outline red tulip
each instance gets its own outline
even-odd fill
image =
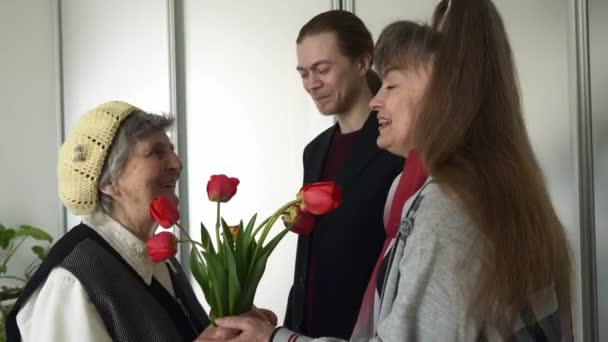
[[[296,224],[291,228],[291,231],[297,234],[309,234],[313,231],[315,223],[315,217],[312,213],[302,211],[300,206],[296,206],[291,207],[288,211],[288,213],[283,215],[282,219],[286,227],[287,226],[298,220]]]
[[[150,216],[160,225],[165,228],[169,228],[176,224],[180,217],[179,211],[177,207],[176,203],[166,196],[162,196],[157,198],[151,203],[149,208]]]
[[[301,206],[303,211],[318,215],[326,214],[337,208],[341,204],[342,192],[340,186],[333,182],[318,182],[304,185],[298,194],[298,198],[304,200]]]
[[[147,252],[152,262],[155,263],[161,262],[171,258],[176,255],[177,251],[177,237],[173,234],[169,232],[165,231],[155,235],[146,242],[147,248]]]
[[[222,174],[220,175],[212,175],[210,179],[207,184],[207,189],[208,197],[210,201],[219,202],[227,202],[235,195],[239,181],[237,178],[228,177]]]

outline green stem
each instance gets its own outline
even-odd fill
[[[263,243],[271,228],[279,217],[286,211],[293,206],[300,203],[302,200],[293,200],[277,210],[267,221],[259,241],[258,242],[252,258],[250,263],[249,272],[250,274],[254,263],[255,265],[260,250],[261,250]]]
[[[40,260],[36,259],[25,269],[24,274],[26,278],[28,278],[30,277],[30,273],[35,271],[35,270],[38,266],[35,264]]]
[[[19,277],[13,276],[0,276],[0,279],[9,279],[23,281],[21,282],[27,283],[27,280],[24,279]]]
[[[14,248],[9,248],[9,252],[8,252],[5,260],[3,264],[3,268],[6,268],[6,266],[8,263],[8,262],[14,254],[19,248],[27,238],[27,236],[24,236]]]
[[[268,217],[257,227],[256,228],[253,232],[251,236],[253,237],[256,236],[259,231],[263,228],[265,224],[269,221],[270,217]]]
[[[2,318],[4,318],[8,316],[9,310],[8,310],[4,308],[4,305],[0,304],[0,313],[2,313]],[[4,324],[0,323],[0,328],[4,328]],[[0,329],[0,334],[3,334],[4,332],[3,333]],[[2,337],[1,335],[0,337]]]
[[[216,220],[216,236],[217,245],[218,252],[220,249],[220,235],[219,231],[220,225],[220,203],[221,202],[217,201]]]
[[[301,219],[301,217],[298,217],[295,221],[285,227],[279,234],[287,233],[287,232],[291,231],[291,230],[294,226],[298,224]],[[283,239],[281,238],[279,241],[280,241]]]
[[[302,201],[300,200],[295,200],[288,203],[282,207],[277,210],[271,217],[268,221],[264,230],[263,231],[261,236],[257,247],[260,247],[263,243],[269,232],[272,227],[278,219],[279,217],[283,215],[283,213],[293,206],[300,203]]]
[[[198,246],[199,246],[204,249],[205,248],[203,244],[197,241],[191,240],[179,240],[176,242],[181,243],[186,242],[194,244]]]
[[[192,239],[190,235],[188,233],[180,224],[176,222],[175,224],[187,238],[189,242],[193,244],[193,245],[198,244],[200,245],[201,244]],[[196,246],[192,246],[192,247],[195,251],[200,262],[204,261],[203,260],[202,256]]]

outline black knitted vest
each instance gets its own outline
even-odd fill
[[[58,267],[66,269],[76,277],[84,288],[100,315],[110,336],[115,341],[163,341],[193,341],[209,323],[208,317],[198,301],[181,267],[175,259],[171,260],[174,271],[169,267],[175,294],[174,298],[154,277],[151,284],[147,285],[131,266],[99,235],[92,229],[84,224],[80,224],[71,230],[55,244],[37,271],[25,287],[24,292],[15,304],[7,318],[6,329],[8,341],[20,341],[21,337],[16,321],[16,315],[29,298],[44,282],[53,268]]]

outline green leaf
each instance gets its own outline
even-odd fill
[[[253,215],[248,224],[245,230],[246,234],[246,236],[250,237],[252,232],[255,224],[255,222],[257,218],[257,213]]]
[[[47,241],[52,244],[53,239],[51,235],[50,235],[45,231],[41,229],[30,226],[25,225],[21,225],[17,231],[17,235],[20,236],[29,236],[37,240],[42,240]]]
[[[240,298],[236,308],[237,312],[245,312],[249,310],[253,304],[254,299],[256,291],[262,276],[265,270],[266,264],[270,253],[262,253],[255,262],[251,272],[247,280],[247,283],[243,285]]]
[[[272,253],[278,244],[283,238],[290,230],[286,229],[282,231],[270,241],[267,245],[262,248],[262,253],[268,253],[268,254]]]
[[[213,326],[217,326],[216,322],[215,322],[218,317],[216,313],[216,309],[214,308],[217,306],[213,306],[210,302],[209,304],[211,308],[210,311],[209,316],[211,323]]]
[[[34,246],[30,249],[32,249],[33,253],[37,255],[40,260],[43,260],[47,253],[47,249],[41,246]]]
[[[211,280],[211,292],[214,298],[215,306],[217,317],[222,317],[226,316],[228,309],[228,297],[227,293],[228,288],[226,271],[221,260],[221,256],[205,251],[203,254],[207,264],[207,268],[210,280]]]
[[[257,259],[258,260],[250,260],[253,264],[251,271],[248,275],[246,283],[242,284],[240,300],[237,305],[237,312],[245,312],[250,309],[253,304],[253,302],[257,288],[265,270],[268,259],[271,254],[283,238],[291,230],[287,229],[284,229],[265,246],[261,248],[261,252]],[[250,249],[250,258],[253,258],[256,242],[254,240]]]
[[[190,258],[190,267],[193,275],[195,279],[201,288],[206,299],[209,304],[212,300],[211,291],[211,285],[209,280],[209,276],[205,265],[203,264],[203,260],[199,260],[198,254],[196,253],[195,246],[192,247]]]
[[[23,292],[23,287],[3,287],[1,292],[0,290],[0,303],[1,303],[7,300],[14,299],[18,298]]]
[[[210,309],[209,316],[212,323],[212,324],[216,325],[215,322],[215,318],[217,318],[217,309],[219,305],[217,304],[215,296],[212,289],[211,291],[210,289],[210,297],[207,301],[210,307]]]
[[[253,266],[248,276],[245,284],[242,284],[241,293],[241,299],[237,305],[237,312],[244,312],[250,309],[254,299],[256,290],[263,275],[269,257],[279,243],[290,230],[285,229],[271,240],[267,245],[261,248],[261,252],[257,259],[258,260],[251,260]],[[249,258],[253,258],[256,243],[255,239],[251,245]]]
[[[223,218],[221,218],[221,222],[222,226],[224,241],[227,242],[231,249],[234,248],[234,241],[233,237],[231,233],[228,225]]]
[[[243,233],[238,235],[235,250],[238,250],[237,255],[237,266],[242,270],[239,275],[242,282],[247,277],[249,266],[250,250],[252,250],[251,245],[254,240],[251,234],[252,234],[257,216],[256,212],[249,221]],[[246,264],[242,269],[240,266],[241,264]]]
[[[251,235],[252,238],[254,238],[262,229],[269,221],[271,218],[272,217],[268,217],[254,229]]]
[[[247,276],[248,269],[247,258],[247,250],[245,244],[245,236],[247,233],[243,228],[243,222],[241,221],[239,225],[239,233],[236,238],[235,245],[235,257],[237,269],[237,274],[240,282],[244,282]]]
[[[228,315],[233,315],[243,313],[241,312],[235,312],[236,305],[238,300],[240,296],[241,290],[240,284],[237,273],[237,269],[233,250],[226,244],[224,244],[224,252],[226,256],[227,262],[228,284]]]
[[[211,253],[215,254],[215,252],[211,238],[208,231],[202,222],[201,223],[201,229],[200,227],[201,233],[201,242],[204,247],[205,251],[211,252]]]
[[[7,266],[5,265],[0,264],[0,274],[4,274],[7,270]]]
[[[252,235],[255,224],[255,222],[257,218],[257,213],[252,216],[245,230],[245,233],[243,237],[244,239],[244,243],[245,247],[248,247],[253,239]]]
[[[7,249],[10,244],[10,242],[14,239],[16,235],[16,231],[14,229],[2,227],[0,227],[0,247],[3,249]]]
[[[255,252],[255,250],[257,247],[257,242],[254,240],[252,240],[247,251],[246,256],[247,263],[252,266],[254,261],[252,260]],[[251,268],[248,268],[248,272],[250,269]]]

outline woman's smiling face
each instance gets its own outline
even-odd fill
[[[377,142],[378,146],[396,155],[406,157],[410,149],[414,148],[412,141],[412,129],[416,118],[418,105],[423,95],[429,79],[428,71],[423,67],[412,69],[391,69],[384,73],[382,87],[370,103],[370,107],[374,110],[378,112],[379,130],[380,133]]]
[[[182,169],[182,163],[174,151],[173,146],[163,129],[159,129],[147,134],[136,140],[130,150],[128,158],[123,168],[118,175],[116,180],[101,190],[112,197],[112,216],[116,219],[120,217],[123,224],[151,221],[149,214],[149,205],[156,198],[160,196],[166,196],[177,202],[175,191],[175,186]]]

